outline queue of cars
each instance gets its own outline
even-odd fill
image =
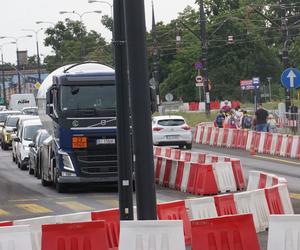
[[[37,107],[27,107],[20,111],[6,110],[0,111],[0,134],[1,146],[2,150],[8,150],[11,146],[12,150],[12,159],[17,165],[21,170],[29,169],[29,174],[35,174],[36,177],[39,177],[39,165],[40,159],[39,155],[40,149],[39,149],[42,144],[43,140],[49,137],[48,133],[43,129],[42,124],[37,113]]]

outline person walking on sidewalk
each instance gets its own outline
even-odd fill
[[[256,112],[255,113],[256,127],[256,131],[263,132],[267,132],[267,125],[268,111],[264,109],[261,103],[260,103],[258,108]]]

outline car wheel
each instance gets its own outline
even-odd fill
[[[184,148],[184,145],[179,145],[179,148],[182,149]]]
[[[188,144],[186,144],[186,149],[191,150],[192,148],[192,143]]]
[[[31,164],[29,161],[29,168],[28,166],[29,172],[28,170],[29,175],[33,175],[34,173],[34,169],[32,169]]]
[[[27,170],[28,168],[26,164],[25,164],[21,161],[22,162],[18,164],[20,164],[20,169],[23,170]]]
[[[3,150],[5,151],[9,149],[9,145],[4,142],[1,144]]]

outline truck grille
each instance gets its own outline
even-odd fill
[[[85,177],[117,177],[118,174],[117,152],[116,148],[108,148],[106,149],[100,149],[96,151],[81,151],[75,152],[76,158],[80,172],[80,176]]]

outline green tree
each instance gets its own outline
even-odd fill
[[[81,22],[77,21],[73,21],[67,18],[64,22],[60,21],[52,28],[48,28],[45,32],[47,36],[45,40],[45,45],[52,47],[54,54],[46,57],[44,61],[46,65],[48,70],[51,71],[56,68],[60,66],[65,64],[74,63],[78,62],[82,60],[95,60],[108,65],[112,65],[112,56],[111,47],[100,34],[95,31],[87,31],[85,26]]]

